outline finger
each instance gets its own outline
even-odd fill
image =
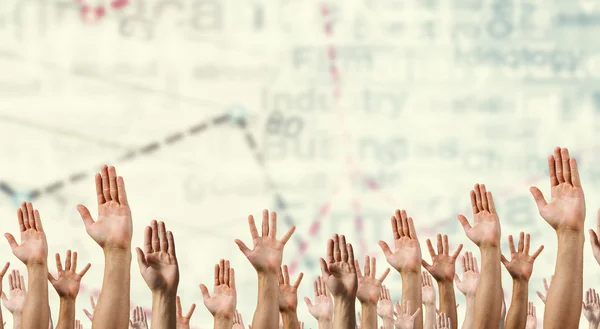
[[[60,276],[60,272],[62,272],[63,271],[62,264],[61,260],[60,255],[61,254],[57,253],[56,252],[55,257],[57,271],[59,274]]]
[[[475,196],[476,204],[478,212],[483,210],[481,190],[479,184],[475,184],[473,190],[475,192]]]
[[[168,250],[168,243],[166,233],[166,229],[165,225],[163,221],[158,222],[158,236],[159,240],[160,250],[161,251],[166,253]]]
[[[479,187],[480,187],[481,199],[483,210],[490,211],[490,209],[488,205],[487,193],[486,189],[485,184],[480,184]]]
[[[184,316],[189,319],[190,318],[191,318],[195,310],[196,306],[196,305],[194,302],[190,307],[190,308],[186,315]],[[240,317],[240,323],[241,321],[241,315]]]
[[[550,179],[551,187],[557,186],[559,183],[558,179],[557,178],[556,169],[555,160],[553,155],[550,155],[547,160],[548,162],[549,173]]]
[[[398,223],[395,216],[392,216],[391,219],[392,229],[394,237],[394,240],[398,240],[400,237],[400,231],[398,227]]]
[[[443,255],[444,253],[443,247],[441,234],[437,234],[436,239],[437,237],[437,251],[438,255]]]
[[[248,256],[248,255],[251,251],[241,240],[237,239],[234,240],[234,241],[237,245],[241,252],[246,256]]]
[[[304,300],[309,310],[313,308],[313,305],[311,301],[308,297],[304,297]]]
[[[35,217],[34,213],[34,209],[31,202],[27,202],[26,205],[28,217],[29,225],[30,228],[36,229]]]
[[[381,241],[378,241],[378,244],[380,247],[385,256],[388,257],[392,254],[392,252],[389,247],[387,243],[383,241],[379,240]]]
[[[528,233],[529,234],[525,234],[524,251],[525,254],[528,255],[530,250],[530,234]]]
[[[95,176],[95,183],[97,198],[98,205],[104,204],[106,201],[103,193],[102,180],[100,173],[96,173]]]
[[[259,238],[258,232],[256,226],[254,219],[252,215],[249,215],[248,218],[248,222],[252,239],[253,239],[253,241],[258,238]]]
[[[296,226],[292,226],[284,235],[279,241],[284,245],[287,243],[295,231],[296,230]]]
[[[476,194],[474,190],[471,190],[469,194],[472,207],[473,215],[477,214],[479,211],[479,207],[478,209],[476,198]]]
[[[541,245],[534,253],[531,257],[534,259],[536,259],[540,254],[543,250],[544,249],[544,245]]]
[[[543,282],[544,288],[546,292],[546,294],[549,290],[549,286],[546,279],[544,277]]]
[[[220,285],[220,277],[219,279],[220,271],[220,265],[221,264],[217,263],[214,268],[214,286],[215,288]]]
[[[582,188],[581,184],[580,177],[580,176],[576,159],[572,158],[570,159],[571,177],[572,183],[574,187]]]
[[[200,284],[200,288],[204,301],[208,301],[206,300],[210,299],[210,295],[208,290],[206,286],[204,284]]]
[[[364,275],[367,276],[371,276],[370,259],[370,257],[369,256],[365,256],[364,267]],[[357,267],[359,271],[361,271],[360,270],[359,266],[354,266]],[[357,264],[358,264],[358,261],[354,262]]]
[[[327,265],[327,264],[323,258],[320,258],[320,262],[321,268],[322,276],[324,276],[323,280],[325,280],[326,277],[330,277],[328,276],[331,275],[331,274]]]
[[[569,154],[568,148],[562,148],[561,151],[562,165],[564,181],[569,184],[572,184],[571,179],[570,159]]]
[[[86,274],[91,267],[91,264],[89,263],[79,272],[79,276],[82,277]]]
[[[262,215],[262,237],[267,237],[269,233],[269,215],[268,210],[264,209]]]
[[[17,210],[18,225],[19,223],[20,232],[24,232],[26,229],[24,221],[23,214],[22,210],[19,207]]]
[[[9,261],[8,263],[7,261],[4,266],[0,272],[0,280],[4,277],[10,265]]]
[[[407,219],[408,225],[410,236],[410,238],[415,239],[417,239],[417,235],[416,231],[412,217],[408,217],[408,221]]]
[[[521,231],[519,235],[518,252],[523,252],[524,250],[524,233],[522,232]]]
[[[502,254],[501,255],[501,261],[504,266],[508,269],[509,263],[510,263],[506,257]]]
[[[348,263],[350,266],[351,272],[355,272],[354,263],[354,254],[352,245],[349,243],[346,245],[348,257]]]
[[[337,239],[335,236],[331,239],[328,239],[327,246],[327,262],[329,263],[333,263],[337,260],[335,260],[334,251]]]
[[[344,235],[340,235],[340,238],[339,245],[341,253],[340,253],[342,261],[347,263],[348,261],[348,253],[346,240]],[[354,261],[352,261],[352,266],[354,265]]]
[[[25,282],[24,277],[23,275],[19,275],[18,278],[19,278],[18,282],[19,280],[19,285],[21,290],[25,292],[27,291],[27,288]],[[18,271],[17,272],[18,274]]]
[[[404,235],[410,237],[410,231],[408,225],[408,217],[405,210],[401,210],[400,213],[402,230]]]
[[[175,244],[173,235],[174,234],[170,231],[167,232],[167,237],[168,251],[169,255],[174,258],[176,257]]]
[[[283,285],[284,284],[289,285],[289,280],[290,282],[289,276],[288,269],[286,265],[285,264],[282,268],[281,273],[281,277]]]
[[[66,254],[65,265],[65,271],[70,271],[71,267],[72,259],[72,255],[71,250],[67,250]]]
[[[138,265],[140,270],[140,272],[144,272],[149,266],[147,262],[144,254],[140,248],[136,248],[136,252],[138,261]]]
[[[117,187],[118,202],[122,205],[127,206],[128,206],[128,200],[124,181],[123,177],[119,176],[118,176],[116,181]]]
[[[300,272],[297,279],[296,280],[293,286],[296,288],[299,288],[299,286],[303,278],[303,272]]]
[[[153,219],[151,222],[152,236],[152,247],[155,252],[160,251],[160,245],[159,230],[157,221]]]
[[[536,187],[532,187],[534,186],[530,187],[530,191],[538,208],[538,211],[541,211],[547,204],[547,203],[541,191]]]
[[[357,276],[358,278],[362,278],[363,276],[363,274],[360,268],[360,266],[358,260],[355,260],[355,267],[357,270]],[[365,269],[366,271],[367,267],[365,264]]]
[[[271,212],[270,223],[269,232],[269,236],[274,237],[272,238],[276,239],[277,229],[277,216],[276,212]]]
[[[514,240],[512,235],[509,235],[508,237],[509,243],[509,247],[511,255],[511,256],[515,254],[516,254],[515,246],[514,244]]]
[[[461,252],[463,248],[463,244],[459,244],[457,248],[454,253],[453,252],[452,258],[456,260],[460,254],[460,252]]]
[[[447,235],[443,235],[442,239],[443,243],[443,251],[445,255],[449,255],[449,246],[448,237]]]
[[[230,262],[229,260],[225,260],[224,262],[223,273],[223,279],[222,284],[229,285],[229,280],[230,266]]]
[[[219,272],[218,277],[219,281],[219,285],[221,285],[225,283],[224,277],[225,261],[224,259],[221,259],[219,265]]]
[[[472,257],[473,261],[473,267],[474,265],[473,269],[475,273],[480,273],[479,271],[476,257]]]
[[[109,166],[108,169],[109,185],[109,189],[111,200],[116,201],[118,201],[118,197],[117,180],[116,170],[114,166]]]
[[[375,257],[371,257],[370,260],[370,276],[373,278],[375,278],[376,272],[376,259]]]
[[[429,263],[422,259],[421,262],[422,266],[429,272],[431,272],[432,268],[432,264],[431,266]]]
[[[313,283],[313,287],[314,291],[315,299],[320,295],[320,285],[318,281],[319,281],[320,277],[318,277]]]
[[[564,182],[564,177],[562,171],[562,160],[561,151],[560,147],[555,147],[554,152],[554,156],[556,172],[557,179],[559,183],[559,184]]]
[[[458,215],[457,218],[459,221],[465,232],[466,233],[472,228],[467,219],[462,215]]]
[[[381,283],[384,281],[390,272],[390,269],[388,268],[386,268],[383,274],[379,277],[378,281]]]
[[[16,248],[19,246],[16,241],[12,234],[8,233],[4,233],[6,234],[4,235],[6,239],[14,253],[15,248]]]
[[[77,266],[78,256],[77,252],[73,252],[71,257],[72,261],[71,270],[74,272],[76,272]]]
[[[341,253],[339,243],[339,238],[337,234],[334,234],[332,239],[333,241],[333,258],[335,262],[337,262],[341,261]]]
[[[495,202],[494,204],[493,196],[491,192],[487,192],[486,194],[488,206],[489,211],[492,213],[496,213]]]
[[[466,254],[462,256],[462,263],[463,275],[466,272],[470,269],[469,265],[469,261],[468,256],[469,253],[467,252]]]
[[[83,221],[86,228],[93,224],[94,224],[94,220],[93,220],[89,210],[85,206],[80,204],[76,207]]]
[[[235,280],[235,270],[232,268],[230,268],[229,271],[229,287],[233,289],[237,288],[236,287]]]
[[[436,253],[433,247],[432,243],[430,239],[426,239],[426,244],[431,257],[432,257],[432,260],[436,255]]]

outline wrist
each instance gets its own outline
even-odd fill
[[[556,234],[557,232],[557,237],[559,241],[568,242],[579,243],[583,243],[585,239],[584,233],[583,230],[563,229],[557,229]]]
[[[36,270],[47,271],[47,262],[37,261],[33,261],[35,262],[30,262],[26,264],[27,269],[30,270]]]
[[[294,316],[298,317],[297,316],[297,310],[295,307],[294,309],[280,310],[280,315],[281,313],[282,318],[288,318]]]
[[[153,303],[165,303],[174,302],[176,299],[177,291],[176,287],[174,291],[169,289],[152,291],[152,297]]]
[[[59,296],[60,305],[63,306],[63,305],[68,306],[75,303],[76,299],[76,295],[75,297],[68,296],[64,295],[66,296]]]
[[[125,261],[129,261],[130,263],[132,256],[131,247],[127,248],[109,247],[104,247],[103,250],[106,259],[110,258]]]

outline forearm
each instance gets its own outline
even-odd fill
[[[455,294],[453,281],[445,282],[447,281],[440,281],[438,283],[440,303],[440,312],[445,313],[450,319],[452,328],[457,328],[457,315]]]
[[[128,328],[129,322],[130,296],[130,276],[131,252],[128,248],[127,250],[113,250],[105,251],[105,261],[104,276],[101,291],[94,314],[92,329],[101,329],[105,328],[124,329]]]
[[[425,313],[424,324],[424,329],[433,329],[434,327],[435,322],[436,318],[436,309],[435,305],[425,305],[425,310],[424,315]]]
[[[482,262],[480,280],[476,293],[475,300],[474,325],[473,329],[490,329],[499,328],[500,320],[501,316],[502,300],[501,275],[500,270],[500,251],[499,247],[491,247],[487,246],[480,248]]]
[[[56,329],[74,329],[76,303],[75,299],[60,298],[60,303],[59,316],[57,324]]]
[[[41,329],[48,329],[49,323],[48,281],[48,272],[46,264],[33,264],[27,266],[28,274],[28,293],[25,302],[22,315],[22,328]]]
[[[558,250],[554,277],[550,286],[546,301],[544,316],[544,328],[549,329],[574,328],[578,327],[581,311],[581,307],[583,284],[583,252],[584,236],[582,232],[577,232],[570,231],[566,232],[558,233]]]
[[[332,324],[331,320],[318,320],[318,329],[332,329]]]
[[[152,292],[152,315],[151,329],[176,329],[177,326],[176,321],[176,291],[174,292]]]
[[[466,296],[466,308],[464,321],[462,327],[462,329],[473,329],[474,322],[475,302],[475,297],[473,296]]]
[[[507,314],[505,326],[506,329],[520,329],[525,328],[527,320],[528,289],[528,281],[518,280],[513,280],[513,288],[511,304]]]
[[[412,315],[422,304],[422,280],[420,271],[415,272],[401,272],[402,282],[402,301],[411,301],[411,308],[409,311]],[[423,329],[423,316],[417,316],[414,325],[414,329]]]
[[[383,328],[386,329],[394,329],[394,320],[391,318],[384,318],[382,322],[383,322]]]
[[[13,329],[21,329],[22,327],[22,314],[13,314]]]
[[[355,296],[344,296],[340,297],[334,297],[334,308],[333,325],[333,329],[341,329],[356,328]]]
[[[279,328],[279,308],[278,304],[279,284],[276,273],[258,273],[258,295],[257,306],[252,323],[252,328]],[[231,325],[227,328],[230,329]]]
[[[377,305],[375,304],[361,303],[361,329],[378,329],[377,322]]]
[[[296,311],[292,311],[288,312],[283,312],[281,313],[283,324],[283,329],[299,329],[298,317]]]

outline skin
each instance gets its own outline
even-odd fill
[[[582,189],[576,160],[570,158],[568,149],[556,147],[553,155],[548,158],[551,187],[551,199],[548,203],[539,189],[535,187],[530,188],[540,214],[556,232],[558,240],[558,249],[553,282],[549,289],[546,301],[546,308],[544,314],[544,325],[545,329],[572,328],[577,328],[581,312],[581,305],[583,290],[583,263],[584,225],[586,211],[584,194]]]
[[[397,318],[394,323],[394,327],[397,329],[413,329],[416,318],[421,314],[421,308],[418,308],[417,311],[412,314],[408,311],[411,309],[411,301],[406,301],[401,305],[397,300],[395,306],[396,308]]]
[[[600,323],[600,298],[597,292],[593,289],[588,289],[585,295],[585,299],[582,303],[584,317],[588,320],[589,326],[590,329],[597,329]]]
[[[177,313],[176,315],[177,329],[190,329],[190,321],[196,307],[196,304],[192,304],[189,309],[185,316],[183,315],[182,311],[181,300],[179,296],[177,296],[176,301],[176,309]]]
[[[333,329],[356,328],[355,307],[355,302],[358,286],[358,279],[355,266],[354,255],[352,245],[346,242],[345,236],[335,234],[332,239],[328,239],[327,250],[327,262],[322,258],[320,259],[321,265],[322,277],[334,300],[334,306]]]
[[[117,175],[115,167],[103,165],[100,173],[95,176],[96,191],[98,206],[98,215],[97,220],[93,219],[89,210],[84,205],[78,205],[77,209],[81,215],[87,233],[103,250],[105,258],[104,277],[102,283],[102,287],[94,314],[92,325],[92,329],[112,328],[117,329],[127,329],[129,324],[130,292],[131,241],[133,229],[131,212],[128,202],[123,178]]]
[[[383,329],[392,329],[394,326],[394,316],[393,305],[389,289],[385,285],[381,285],[380,296],[377,306],[377,312],[378,316],[382,319],[383,323]]]
[[[211,297],[206,286],[202,283],[200,286],[205,306],[213,316],[215,329],[230,329],[233,324],[233,319],[236,310],[237,296],[235,284],[235,272],[233,268],[230,268],[230,261],[221,259],[219,263],[215,265],[214,274],[214,289]]]
[[[248,248],[241,240],[237,239],[234,241],[255,269],[258,277],[258,296],[257,307],[253,318],[252,327],[257,328],[276,328],[279,324],[278,300],[279,291],[278,272],[282,264],[283,249],[295,230],[295,226],[285,233],[281,239],[277,241],[277,216],[275,212],[272,212],[270,218],[268,210],[263,210],[262,227],[262,235],[259,235],[254,219],[252,215],[248,216],[248,221],[253,244],[253,249]]]
[[[528,301],[528,288],[529,280],[532,274],[534,261],[542,251],[544,246],[540,246],[531,256],[529,255],[530,243],[530,235],[522,233],[521,231],[517,250],[515,247],[512,235],[508,237],[511,256],[510,262],[503,254],[501,257],[501,261],[513,279],[513,291],[511,304],[506,319],[505,328],[510,329],[520,329],[524,327],[527,321]]]
[[[148,329],[147,316],[141,307],[138,306],[133,309],[130,321],[130,329]]]
[[[28,293],[23,310],[22,323],[22,328],[47,329],[49,325],[49,320],[50,316],[48,300],[47,261],[48,250],[46,238],[40,218],[39,212],[33,208],[32,204],[23,202],[17,212],[17,216],[21,234],[21,244],[19,245],[10,233],[6,233],[5,236],[11,248],[14,255],[26,265],[28,276]]]
[[[412,218],[408,217],[405,211],[396,210],[395,216],[391,218],[392,228],[394,239],[394,249],[393,253],[387,243],[383,241],[379,241],[379,245],[384,253],[389,264],[401,274],[402,280],[402,302],[410,300],[412,309],[408,312],[414,312],[418,306],[422,304],[422,295],[421,286],[422,282],[421,273],[421,265],[422,257],[419,243]],[[418,316],[415,322],[415,329],[423,329],[423,321],[422,316]]]
[[[361,328],[366,329],[377,329],[377,307],[381,291],[382,283],[390,272],[389,268],[385,270],[383,274],[378,278],[376,278],[376,259],[373,257],[365,256],[364,274],[361,272],[358,260],[355,260],[355,266],[357,273],[358,283],[357,294],[357,298],[361,304],[362,313],[361,322]]]
[[[237,309],[235,315],[233,319],[233,324],[232,329],[245,329],[242,316],[238,311]]]
[[[477,263],[477,259],[470,252],[466,252],[462,257],[463,276],[462,280],[455,274],[455,282],[457,287],[465,297],[466,301],[466,306],[465,317],[463,322],[462,329],[473,329],[475,306],[475,299],[477,288],[479,283],[480,275]]]
[[[298,298],[297,291],[303,277],[302,271],[292,286],[287,265],[284,265],[278,275],[279,287],[279,311],[282,317],[283,325],[284,329],[299,329],[299,325],[297,311]]]
[[[456,329],[457,323],[456,301],[453,282],[455,275],[455,263],[464,245],[460,244],[451,256],[449,253],[448,235],[437,234],[437,255],[433,247],[430,239],[426,240],[427,246],[432,259],[432,266],[423,259],[422,264],[427,271],[431,274],[438,284],[440,300],[440,311],[447,314],[450,318],[451,324]]]
[[[59,317],[56,329],[69,329],[74,328],[75,322],[76,299],[79,292],[80,284],[81,280],[91,266],[89,263],[77,274],[77,252],[72,253],[71,250],[67,250],[64,269],[60,258],[60,254],[55,254],[57,271],[58,274],[56,279],[51,273],[48,273],[48,279],[58,294],[60,299]]]
[[[543,280],[544,289],[546,294],[542,294],[540,291],[536,291],[536,293],[537,295],[544,304],[546,303],[546,296],[548,295],[549,289],[549,284],[546,279],[545,277]],[[554,275],[551,276],[551,281],[549,282],[552,282]]]
[[[500,224],[491,192],[486,191],[485,185],[476,184],[470,194],[474,218],[474,224],[472,227],[463,215],[459,215],[458,218],[468,238],[472,241],[479,247],[482,261],[480,279],[475,298],[475,304],[474,323],[473,328],[478,329],[490,329],[499,328],[501,320],[502,296],[500,265]]]
[[[331,329],[333,313],[333,301],[331,295],[327,289],[325,283],[319,275],[313,284],[314,288],[315,301],[314,305],[308,297],[305,297],[304,299],[307,306],[310,314],[317,319],[318,323],[318,329]]]
[[[0,295],[3,295],[3,283],[2,285],[3,279],[10,265],[11,264],[7,262],[4,266],[0,271]],[[0,329],[4,329],[4,322],[2,312],[0,306]]]
[[[434,329],[451,329],[451,321],[449,317],[444,313],[441,313],[437,315],[435,326],[434,324]]]
[[[527,320],[526,324],[525,329],[535,329],[537,328],[537,324],[536,309],[533,303],[529,301],[528,305],[527,314]]]
[[[144,242],[144,250],[136,248],[139,268],[141,274],[152,293],[152,314],[154,314],[153,320],[151,324],[152,329],[176,329],[177,324],[176,317],[176,299],[179,280],[179,269],[176,254],[174,238],[172,232],[167,230],[163,221],[159,222],[152,220],[150,226],[145,227]]]
[[[426,271],[422,271],[422,298],[425,309],[424,328],[427,329],[432,329],[435,323],[436,315],[436,293],[432,281],[430,274]]]
[[[26,294],[26,286],[24,278],[18,270],[13,270],[9,275],[9,290],[10,297],[7,297],[3,291],[2,294],[2,301],[4,305],[9,311],[13,316],[13,329],[21,329],[22,321],[22,314],[25,302]]]
[[[90,296],[90,302],[92,311],[91,312],[86,309],[83,309],[84,312],[90,321],[93,321],[93,317],[96,307],[96,303],[94,299],[94,296]]]

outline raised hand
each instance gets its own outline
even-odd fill
[[[123,178],[117,175],[114,167],[103,165],[101,169],[101,173],[96,173],[95,178],[96,190],[98,205],[98,219],[94,221],[88,208],[83,205],[78,205],[77,209],[81,216],[88,234],[95,241],[104,249],[121,249],[130,250],[133,229],[131,213],[128,202]]]
[[[471,226],[465,216],[461,215],[457,217],[461,224],[468,238],[472,241],[479,247],[487,246],[498,247],[500,243],[500,225],[498,217],[491,192],[486,191],[485,184],[475,184],[474,188],[470,193],[471,202],[474,216],[474,225]]]
[[[79,273],[76,272],[77,268],[77,252],[72,253],[71,250],[67,250],[64,270],[63,268],[59,253],[56,254],[56,265],[58,274],[58,278],[54,278],[54,276],[48,271],[48,279],[53,286],[60,297],[71,300],[75,300],[78,294],[81,280],[92,265],[88,263]]]
[[[235,314],[235,315],[233,319],[233,324],[232,329],[245,329],[242,317],[242,315],[236,309]]]
[[[544,288],[545,292],[545,294],[543,294],[539,291],[535,291],[537,295],[544,304],[546,303],[546,298],[548,294],[550,284],[547,282],[546,278],[544,278],[543,281]],[[555,275],[552,275],[550,281],[551,284],[551,282],[554,276]]]
[[[133,309],[131,318],[129,322],[130,329],[148,329],[149,327],[147,322],[147,318],[146,314],[141,307],[138,306]]]
[[[332,320],[333,312],[333,303],[331,295],[328,291],[326,287],[325,283],[319,275],[314,282],[315,305],[314,306],[308,297],[304,297],[305,302],[311,315],[320,322],[329,322]]]
[[[13,314],[13,317],[22,315],[26,294],[26,286],[24,278],[18,270],[12,270],[9,274],[9,297],[7,298],[6,294],[3,292],[1,293],[3,305]]]
[[[463,276],[462,281],[456,274],[455,279],[456,285],[458,289],[462,293],[467,297],[474,297],[476,292],[479,281],[479,270],[477,264],[477,259],[473,256],[471,252],[466,252],[462,257],[463,272]]]
[[[93,321],[93,319],[96,307],[96,303],[94,299],[94,296],[90,296],[91,312],[86,309],[83,309],[84,312],[87,317],[90,321]]]
[[[374,257],[365,256],[364,274],[361,272],[358,260],[355,260],[355,266],[357,273],[358,280],[357,299],[363,304],[377,304],[380,296],[382,283],[390,272],[388,267],[379,278],[376,278],[376,258]]]
[[[584,316],[588,321],[590,323],[597,327],[600,322],[600,299],[598,293],[593,289],[588,289],[586,292],[585,299],[582,303]]]
[[[353,249],[351,244],[347,244],[344,235],[340,235],[334,234],[333,238],[328,240],[327,251],[327,263],[323,258],[319,259],[321,263],[322,277],[328,289],[334,297],[348,297],[354,299],[356,295],[358,286],[358,280],[355,265]]]
[[[411,301],[404,301],[401,305],[397,300],[395,305],[397,317],[394,323],[395,329],[413,329],[416,317],[420,314],[422,308],[418,308],[411,316],[410,312],[411,306]]]
[[[179,271],[175,249],[175,245],[173,235],[171,231],[167,231],[164,222],[159,222],[152,220],[151,225],[146,227],[144,237],[144,252],[140,248],[136,248],[138,263],[142,276],[150,289],[153,293],[157,292],[176,293],[179,281]]]
[[[185,316],[182,314],[182,310],[181,301],[179,296],[177,296],[176,299],[176,321],[177,329],[189,329],[190,327],[190,320],[193,314],[196,307],[196,304],[192,304],[190,308]]]
[[[600,264],[600,240],[599,236],[600,232],[600,208],[597,213],[597,232],[592,229],[589,230],[590,239],[590,243],[592,248],[593,255],[597,262]]]
[[[47,265],[47,260],[48,248],[45,234],[43,229],[38,210],[35,210],[30,202],[23,202],[20,209],[17,210],[17,216],[21,234],[21,245],[18,244],[12,234],[5,232],[5,236],[11,248],[14,255],[26,265],[34,264]]]
[[[537,187],[531,187],[530,191],[537,205],[540,214],[556,231],[567,230],[581,232],[583,229],[586,210],[583,190],[581,184],[578,168],[576,160],[569,157],[569,152],[567,148],[555,147],[553,155],[549,156],[548,160],[551,188],[551,200],[548,204],[542,193]]]
[[[527,319],[525,329],[536,329],[537,327],[536,309],[533,303],[529,301],[528,306],[527,315]]]
[[[262,236],[259,236],[253,216],[249,215],[248,220],[253,243],[253,249],[250,249],[240,240],[236,238],[235,242],[253,266],[259,272],[271,272],[275,273],[279,271],[282,261],[283,248],[292,235],[295,230],[295,226],[289,229],[279,241],[276,237],[277,229],[277,216],[275,212],[271,213],[270,220],[268,210],[263,210],[262,227]]]
[[[435,307],[436,303],[436,292],[432,282],[431,277],[427,271],[423,271],[422,276],[422,304],[426,306]]]
[[[279,284],[279,310],[281,313],[290,312],[296,312],[298,302],[297,291],[303,277],[303,273],[301,271],[293,285],[290,284],[290,278],[288,268],[285,264],[280,271],[278,276]]]
[[[434,250],[430,239],[426,239],[427,246],[432,259],[432,266],[424,260],[422,260],[422,264],[427,271],[433,276],[436,281],[441,282],[451,282],[455,276],[455,263],[456,259],[460,254],[463,246],[461,243],[451,256],[449,252],[448,236],[444,235],[438,234],[437,237],[437,255]]]
[[[74,329],[83,329],[83,325],[81,324],[80,320],[75,320]]]
[[[391,218],[395,249],[393,253],[387,243],[383,241],[379,241],[379,245],[384,253],[389,264],[400,272],[419,272],[421,265],[421,251],[416,232],[412,218],[408,217],[405,211],[396,210],[395,216]]]
[[[451,322],[449,317],[444,313],[439,313],[441,314],[438,314],[436,321],[434,325],[434,329],[452,329],[451,326]]]
[[[234,269],[229,267],[231,262],[221,259],[219,263],[215,265],[214,274],[214,285],[213,296],[210,296],[207,287],[203,284],[199,285],[203,296],[205,306],[214,317],[220,317],[230,319],[234,318],[236,307],[236,301],[235,276]]]
[[[377,306],[377,310],[378,316],[384,320],[393,320],[394,311],[393,310],[393,305],[389,289],[387,289],[385,285],[381,285],[380,294],[379,300]]]
[[[504,255],[501,255],[501,260],[511,276],[515,280],[519,280],[528,281],[532,274],[534,261],[537,258],[544,248],[543,244],[531,255],[529,255],[530,243],[530,235],[520,232],[519,241],[517,251],[515,247],[512,234],[508,236],[511,259],[509,262]]]

